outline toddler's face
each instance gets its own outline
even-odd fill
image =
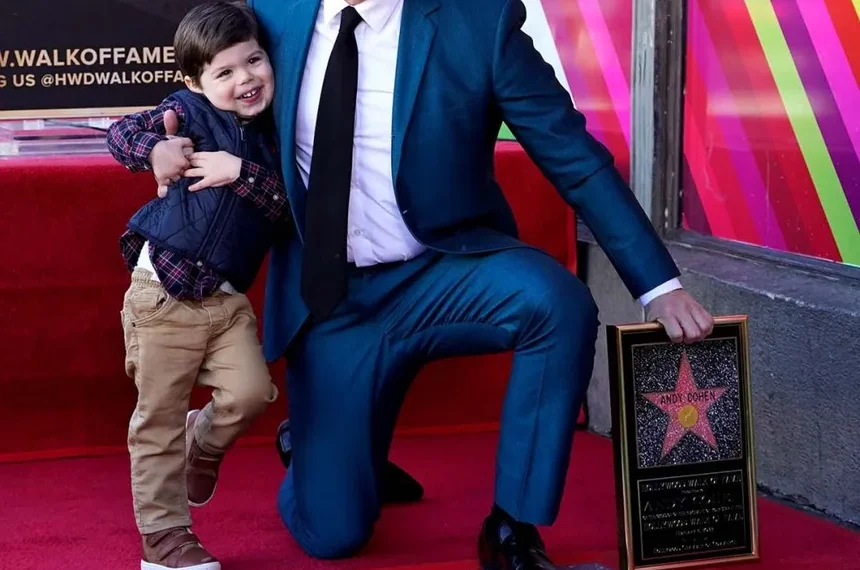
[[[252,39],[233,46],[220,52],[205,66],[198,82],[194,82],[191,78],[186,77],[186,85],[193,91],[203,94],[219,110],[235,112],[240,118],[249,119],[256,116],[268,108],[273,99],[274,85],[273,72],[267,55],[256,40]]]

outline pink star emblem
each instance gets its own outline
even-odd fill
[[[677,382],[675,391],[643,394],[650,402],[668,414],[670,422],[665,435],[662,453],[662,457],[666,457],[684,436],[688,432],[692,432],[711,447],[716,450],[718,446],[707,417],[707,411],[725,392],[727,388],[720,388],[698,389],[694,381],[686,350],[682,354]]]

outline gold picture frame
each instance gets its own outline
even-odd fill
[[[689,345],[671,342],[660,324],[652,323],[607,326],[607,340],[613,425],[613,440],[621,570],[673,570],[756,560],[760,558],[754,433],[749,358],[748,316],[719,316],[708,339]]]

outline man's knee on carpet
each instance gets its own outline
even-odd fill
[[[372,537],[373,525],[355,525],[349,526],[336,520],[344,521],[337,518],[333,515],[331,519],[332,524],[319,530],[312,543],[303,547],[310,555],[320,559],[341,559],[351,557],[360,551]]]
[[[375,517],[362,516],[361,510],[344,505],[339,511],[323,512],[312,509],[298,509],[294,492],[287,476],[282,484],[278,499],[278,509],[280,517],[296,541],[307,554],[318,559],[338,559],[350,557],[362,549],[372,536]],[[309,516],[300,516],[299,512]]]

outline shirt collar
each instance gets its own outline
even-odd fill
[[[385,25],[393,13],[395,9],[402,0],[366,0],[354,7],[363,20],[369,27],[375,31],[380,31]],[[324,24],[331,26],[341,11],[350,5],[344,0],[323,0],[323,10]]]

